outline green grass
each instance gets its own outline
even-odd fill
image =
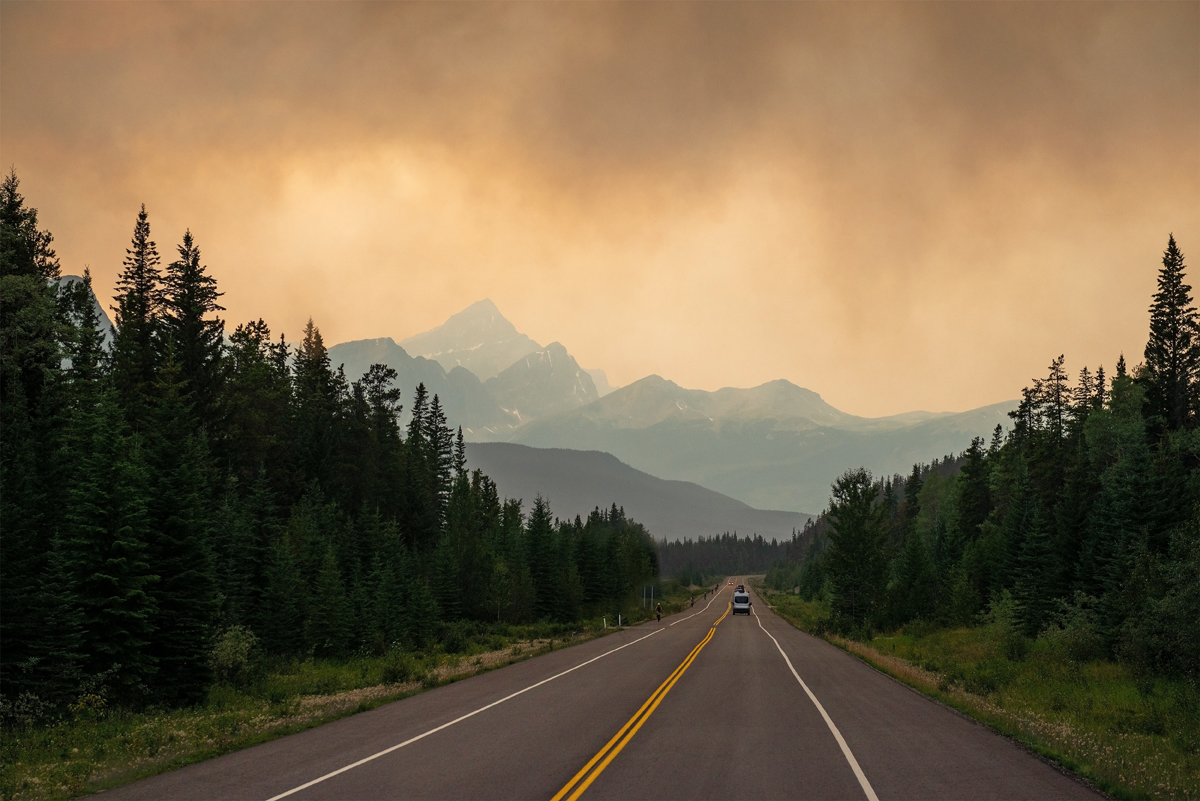
[[[1018,648],[989,627],[938,629],[919,622],[900,630],[861,641],[826,634],[825,638],[886,673],[988,725],[1090,781],[1113,796],[1130,799],[1154,798],[1171,799],[1200,798],[1200,692],[1192,682],[1135,676],[1126,665],[1104,660],[1075,661],[1055,642],[1025,639]],[[824,603],[758,589],[766,602],[794,625],[809,632],[823,632],[829,609]]]
[[[397,653],[341,659],[278,660],[259,665],[242,686],[214,685],[203,704],[183,709],[148,709],[134,711],[105,708],[102,703],[77,705],[72,715],[53,724],[7,728],[0,739],[0,799],[64,799],[108,788],[217,756],[379,706],[412,694],[600,635],[600,620],[574,624],[541,624],[530,626],[472,626],[452,643],[457,653],[446,653],[442,646],[421,654]]]
[[[203,704],[183,709],[152,708],[136,711],[106,708],[101,701],[79,704],[70,716],[51,724],[6,729],[0,742],[0,799],[63,799],[110,788],[325,723],[437,686],[603,634],[603,622],[598,618],[580,623],[516,626],[457,623],[447,628],[441,644],[428,653],[399,653],[338,659],[274,660],[258,663],[240,685],[214,684]],[[702,597],[705,589],[664,581],[655,601],[669,614],[689,608],[691,596]],[[627,603],[622,612],[624,625],[634,625],[653,618],[653,606]],[[609,631],[616,631],[614,616],[609,616]]]

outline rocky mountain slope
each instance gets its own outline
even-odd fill
[[[400,341],[400,346],[408,353],[436,361],[448,372],[457,366],[465,367],[482,380],[486,380],[498,374],[524,356],[541,348],[539,344],[520,332],[501,313],[490,299],[484,299],[451,316],[443,325]]]
[[[521,423],[548,415],[581,407],[599,399],[599,395],[591,375],[580,368],[576,361],[559,342],[553,342],[545,348],[526,355],[500,373],[484,382],[484,387],[505,410],[515,414]]]

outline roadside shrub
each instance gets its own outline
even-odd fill
[[[426,672],[423,663],[416,659],[412,654],[398,650],[392,650],[388,655],[383,667],[381,679],[383,683],[392,684],[423,681]]]
[[[1196,509],[1192,519],[1172,532],[1168,557],[1148,553],[1143,546],[1136,561],[1132,583],[1140,584],[1147,596],[1140,613],[1129,617],[1120,634],[1119,654],[1143,673],[1184,677],[1200,681],[1200,509]]]
[[[32,693],[22,692],[14,700],[0,695],[0,723],[7,727],[14,725],[27,726],[48,719],[53,706]]]
[[[1002,656],[1011,661],[1021,661],[1027,656],[1029,648],[1029,641],[1022,633],[1019,604],[1007,588],[993,600],[984,616],[988,631]]]
[[[1059,599],[1057,612],[1045,630],[1039,635],[1039,639],[1049,644],[1054,652],[1076,662],[1085,662],[1100,658],[1104,653],[1104,643],[1097,624],[1096,599],[1078,590],[1071,602]]]
[[[232,684],[244,684],[250,680],[259,644],[257,636],[245,626],[235,625],[226,630],[217,640],[211,654],[211,664],[217,681]]]
[[[464,621],[446,624],[442,634],[442,642],[444,650],[451,654],[457,654],[465,652],[470,644],[470,634]]]

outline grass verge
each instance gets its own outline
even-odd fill
[[[770,607],[799,629],[817,634],[887,674],[1007,736],[1093,783],[1101,790],[1120,799],[1200,799],[1200,693],[1194,684],[1180,680],[1134,676],[1125,665],[1104,660],[1074,661],[1051,641],[1030,640],[1017,650],[988,626],[939,630],[919,621],[898,631],[859,641],[824,632],[829,613],[825,603],[755,588]]]
[[[204,704],[184,709],[153,708],[137,711],[104,708],[103,703],[77,705],[72,717],[50,724],[6,729],[0,742],[0,799],[18,801],[65,799],[114,787],[326,723],[439,686],[605,634],[605,623],[597,619],[581,623],[520,626],[450,626],[446,642],[427,653],[393,652],[385,655],[335,659],[281,660],[260,664],[249,679],[236,685],[214,684]],[[707,589],[664,581],[655,599],[668,615],[686,608]],[[627,605],[623,621],[627,627],[653,618],[653,606]],[[607,632],[617,631],[613,616],[608,617]],[[452,640],[454,653],[445,653]]]
[[[212,687],[204,704],[182,709],[111,710],[98,706],[80,706],[72,717],[53,724],[7,729],[0,743],[0,798],[13,801],[65,799],[114,787],[313,727],[439,686],[602,635],[600,620],[584,624],[505,627],[477,633],[462,643],[459,653],[446,653],[440,649],[418,654],[401,652],[336,660],[279,661],[261,666],[255,678],[239,687],[221,683]]]

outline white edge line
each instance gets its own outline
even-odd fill
[[[686,617],[669,624],[668,627],[672,627],[677,624],[685,621],[708,610],[708,609],[718,596],[724,589],[718,591],[704,608]]]
[[[664,630],[658,629],[644,636],[592,658],[573,667],[547,678],[450,721],[388,748],[272,797],[266,801],[277,801],[312,786],[404,747],[437,732],[447,728],[538,687],[639,642]]]
[[[809,698],[818,710],[835,738],[854,773],[861,787],[869,801],[879,801],[874,791],[857,761],[840,732],[822,705],[800,676],[775,637],[766,630],[755,610],[754,614],[759,625],[766,635],[771,638],[794,676]]]

